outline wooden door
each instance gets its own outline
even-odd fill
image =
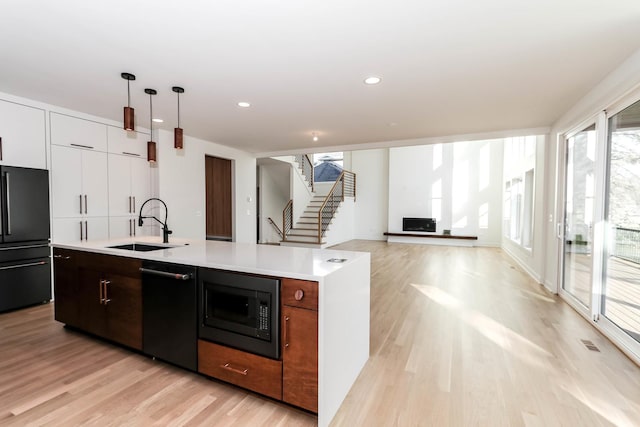
[[[206,156],[206,233],[208,239],[227,240],[232,240],[232,166],[230,160],[210,156]]]

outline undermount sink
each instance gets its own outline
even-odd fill
[[[140,243],[131,243],[129,244],[125,244],[106,247],[108,248],[128,250],[135,251],[145,252],[165,249],[172,248],[176,246],[169,246],[167,245],[163,246],[150,244]]]

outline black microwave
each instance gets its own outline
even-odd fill
[[[200,295],[199,324],[199,338],[275,359],[280,358],[280,345],[279,298],[280,281],[277,279],[210,269],[200,269],[199,278]]]

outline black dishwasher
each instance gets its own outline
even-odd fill
[[[149,261],[143,261],[143,266],[140,270],[142,274],[143,310],[143,352],[157,358],[193,371],[197,371],[197,333],[198,329],[197,314],[197,267]]]

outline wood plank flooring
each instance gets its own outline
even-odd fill
[[[342,249],[372,252],[371,311],[371,357],[331,426],[612,426],[640,425],[640,369],[566,304],[535,283],[498,249],[433,246],[364,241],[353,241],[337,246]],[[55,426],[95,425],[253,426],[313,426],[318,418],[307,413],[235,387],[188,372],[63,327],[53,320],[53,305],[45,305],[0,315],[0,426],[50,425]],[[591,340],[601,352],[589,351],[582,340]]]

